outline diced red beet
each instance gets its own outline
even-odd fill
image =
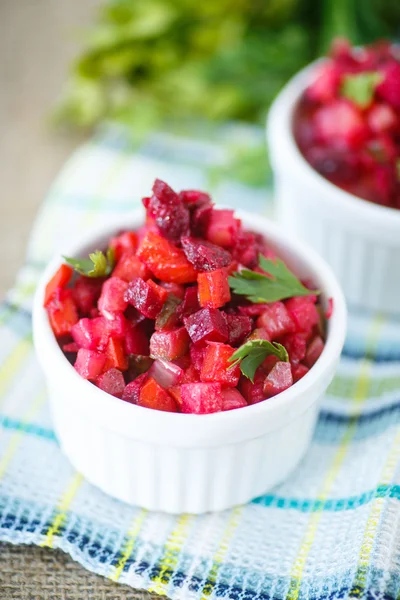
[[[233,388],[223,388],[222,391],[223,401],[223,405],[222,409],[223,411],[235,409],[240,408],[247,406],[247,403],[245,399],[242,395],[237,389]]]
[[[116,261],[119,261],[122,255],[126,253],[132,255],[136,252],[138,241],[137,234],[131,231],[127,231],[111,238],[109,245],[114,251]]]
[[[127,282],[117,277],[112,276],[104,282],[98,304],[98,308],[103,315],[107,317],[112,316],[113,313],[121,311],[123,312],[127,307],[128,303],[125,299],[124,296],[128,286]]]
[[[178,201],[178,194],[165,182],[157,178],[154,183],[152,188],[153,194],[162,200],[167,203],[171,203],[172,204]],[[147,208],[151,200],[151,198],[148,199]]]
[[[170,412],[177,412],[178,407],[173,397],[156,382],[154,378],[149,377],[140,389],[138,405],[143,407]]]
[[[132,381],[125,386],[122,396],[122,400],[135,404],[139,402],[140,391],[143,385],[149,377],[147,373],[143,373],[137,377]]]
[[[152,288],[156,294],[159,298],[161,303],[164,304],[167,299],[169,294],[167,290],[163,287],[154,282],[152,279],[148,279],[147,282]]]
[[[164,237],[175,242],[179,241],[180,237],[190,234],[190,215],[188,206],[183,201],[167,184],[157,179],[153,187],[153,195],[149,200],[147,204],[147,214],[154,219],[159,230]]]
[[[295,366],[292,365],[292,371],[293,383],[295,383],[301,379],[309,370],[309,368],[303,364],[301,363],[300,363]]]
[[[185,288],[183,285],[172,282],[161,282],[161,284],[160,284],[168,293],[173,295],[181,300],[183,300],[183,299],[185,295]]]
[[[271,305],[266,303],[258,303],[256,304],[251,304],[242,306],[238,306],[238,309],[239,313],[251,317],[259,316],[260,315],[267,310],[268,310]]]
[[[260,316],[257,320],[256,325],[260,328],[265,328],[269,335],[271,340],[275,340],[283,335],[294,332],[296,329],[295,325],[287,309],[283,303],[278,301],[270,304]]]
[[[198,236],[204,237],[211,219],[214,210],[212,203],[205,203],[194,209],[191,218],[191,230],[193,235]]]
[[[278,361],[268,374],[265,380],[263,389],[265,397],[269,398],[278,394],[289,388],[293,383],[293,379],[291,370],[291,366],[289,362]]]
[[[129,282],[133,279],[137,277],[147,280],[151,276],[151,272],[145,264],[135,255],[125,253],[121,257],[113,271],[113,276],[122,279],[127,282]]]
[[[238,385],[240,374],[240,369],[239,365],[233,367],[229,360],[234,352],[234,350],[231,346],[219,343],[210,343],[206,349],[202,366],[201,365],[200,379],[204,382],[219,382],[225,386],[234,387]]]
[[[121,398],[125,388],[125,383],[124,378],[121,372],[115,368],[112,368],[107,371],[99,376],[95,382],[98,387],[104,391],[116,397]]]
[[[321,103],[333,101],[338,93],[341,80],[341,72],[337,65],[332,61],[328,60],[320,65],[316,70],[314,74],[314,79],[306,91],[306,96],[311,100],[315,102],[321,102]]]
[[[184,326],[170,331],[158,331],[153,333],[150,339],[150,356],[153,358],[158,358],[170,361],[177,359],[186,354],[189,349],[189,336]]]
[[[240,229],[240,220],[234,218],[234,210],[214,210],[211,212],[207,228],[206,237],[209,241],[217,245],[227,248],[234,246]]]
[[[255,328],[247,337],[245,340],[247,343],[247,341],[256,340],[264,340],[271,341],[271,338],[268,332],[265,328]]]
[[[63,352],[68,353],[77,353],[79,349],[78,345],[74,342],[70,342],[63,345],[62,348]]]
[[[282,337],[279,341],[286,349],[289,355],[289,359],[292,365],[292,366],[297,364],[305,358],[306,352],[307,344],[305,336],[302,334],[288,334]]]
[[[194,282],[197,280],[197,273],[192,265],[187,259],[182,249],[178,248],[165,239],[150,230],[142,240],[137,255],[148,267],[156,277],[165,282],[173,282],[182,284]]]
[[[172,294],[169,295],[159,314],[157,316],[155,323],[155,331],[174,329],[177,325],[179,320],[179,316],[178,309],[181,303],[181,300]]]
[[[200,372],[204,359],[205,353],[208,346],[204,343],[197,344],[190,344],[190,356],[192,364],[196,370]]]
[[[240,265],[238,262],[234,261],[232,261],[230,265],[227,267],[226,268],[229,276],[236,272],[243,270],[244,266]]]
[[[231,296],[228,280],[228,274],[226,269],[222,268],[211,272],[199,273],[197,278],[198,284],[198,289],[199,303],[201,307],[215,308],[219,308],[231,300]]]
[[[228,328],[228,341],[230,345],[235,346],[241,344],[244,340],[250,333],[252,329],[252,323],[251,318],[245,315],[229,314],[224,315],[226,320]]]
[[[192,263],[196,270],[200,272],[214,271],[230,265],[232,258],[230,253],[219,246],[203,240],[188,236],[189,237],[182,237],[181,240],[182,247],[189,262]]]
[[[258,262],[258,256],[260,249],[256,241],[256,236],[250,232],[239,231],[235,245],[232,251],[232,258],[244,266],[251,269],[257,266]]]
[[[268,374],[276,364],[279,360],[277,356],[273,355],[268,355],[264,360],[262,364],[262,368],[264,369],[266,375],[267,374]]]
[[[78,320],[78,312],[75,304],[72,298],[71,290],[67,289],[57,288],[53,294],[51,299],[48,303],[46,307],[51,327],[56,337],[61,337],[71,333],[72,328]]]
[[[241,393],[250,405],[255,404],[264,400],[265,400],[265,395],[263,389],[264,383],[266,376],[265,370],[260,366],[256,371],[254,378],[254,384],[247,377],[243,376],[240,377],[239,385],[239,389]]]
[[[211,197],[206,193],[201,191],[195,190],[184,190],[179,193],[180,199],[186,204],[188,204],[190,208],[195,205],[200,206],[206,204],[211,204]]]
[[[109,369],[113,367],[118,369],[124,371],[128,369],[128,360],[124,348],[124,344],[123,340],[114,337],[110,337],[107,345],[105,350],[105,354],[107,361],[107,365]]]
[[[122,312],[114,312],[112,319],[104,319],[106,326],[108,332],[110,336],[117,338],[121,338],[125,337],[127,331],[130,325],[129,321],[127,320]]]
[[[64,264],[62,264],[47,284],[45,289],[44,302],[45,308],[52,298],[57,289],[64,289],[68,284],[71,279],[73,274],[73,270],[71,266]]]
[[[98,317],[91,319],[86,317],[79,320],[71,329],[71,334],[76,344],[81,348],[100,351],[104,350],[108,340],[109,334],[107,327],[107,320],[102,317]]]
[[[378,85],[376,91],[377,95],[398,110],[400,109],[400,63],[394,59],[378,69],[384,78]]]
[[[80,348],[77,354],[76,361],[74,365],[75,370],[85,379],[94,380],[101,374],[106,363],[106,359],[105,355],[92,350],[89,350],[84,348]]]
[[[390,105],[381,103],[379,105],[378,103],[370,108],[367,118],[369,126],[371,130],[377,133],[381,133],[386,131],[395,129],[398,125],[399,121],[396,113]]]
[[[179,319],[183,319],[185,317],[197,312],[200,308],[198,297],[198,286],[194,285],[186,288],[184,298],[177,310],[177,315]]]
[[[147,320],[145,316],[141,313],[134,307],[132,305],[128,305],[127,309],[123,312],[125,317],[130,323],[135,324],[142,322]]]
[[[148,356],[150,351],[149,350],[149,339],[143,323],[138,323],[136,324],[131,324],[126,333],[124,339],[125,347],[125,351],[127,355],[133,355]]]
[[[304,361],[305,365],[311,368],[316,362],[322,353],[324,346],[324,342],[320,336],[315,336],[311,341],[307,349],[306,355]]]
[[[223,400],[221,384],[219,383],[205,383],[190,383],[181,385],[181,394],[182,404],[181,409],[183,413],[207,414],[221,411],[223,406]]]
[[[368,129],[364,121],[361,113],[357,107],[344,100],[337,100],[329,105],[325,105],[317,110],[314,117],[315,128],[320,140],[324,143],[352,149],[359,147],[364,143],[368,136]]]
[[[295,325],[295,332],[307,332],[311,331],[313,327],[319,323],[319,315],[315,305],[310,299],[311,298],[307,297],[294,297],[286,301],[286,309]]]
[[[76,304],[79,311],[82,315],[88,315],[96,306],[101,293],[102,286],[105,278],[92,278],[81,275],[76,280],[73,288],[72,289],[72,296]]]
[[[184,372],[182,377],[181,384],[199,382],[200,380],[198,371],[195,369],[194,365],[190,365]]]
[[[190,367],[191,363],[190,352],[188,352],[183,356],[173,360],[172,363],[177,366],[184,370]]]
[[[330,319],[333,313],[333,298],[329,298],[328,301],[328,306],[325,315],[326,319]]]
[[[228,327],[225,319],[222,313],[218,309],[204,308],[184,319],[185,326],[193,343],[196,343],[204,341],[209,341],[224,342],[228,340]]]
[[[154,287],[142,279],[137,277],[128,284],[124,297],[125,301],[135,307],[140,312],[148,318],[155,319],[160,312],[163,306],[163,302],[160,298],[158,291],[155,291]]]

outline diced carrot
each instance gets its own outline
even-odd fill
[[[200,306],[208,308],[219,308],[231,300],[231,295],[228,280],[228,274],[226,268],[222,268],[209,272],[199,273],[197,278],[198,284],[198,294]]]
[[[122,371],[128,370],[128,360],[124,350],[124,344],[123,340],[112,337],[110,337],[107,345],[106,350],[107,364],[108,368],[116,368]]]
[[[54,294],[57,289],[64,289],[67,285],[71,279],[73,274],[73,269],[70,265],[62,264],[57,271],[53,276],[46,286],[45,290],[44,305],[46,307],[52,298]]]

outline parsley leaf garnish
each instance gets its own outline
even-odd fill
[[[104,277],[111,274],[115,264],[114,250],[112,248],[108,248],[105,256],[102,251],[98,250],[90,254],[88,259],[76,259],[69,257],[63,256],[67,263],[71,265],[78,273],[93,278]]]
[[[280,361],[288,362],[289,359],[287,351],[284,346],[276,342],[270,342],[266,340],[252,340],[245,343],[236,350],[229,359],[229,361],[234,363],[228,368],[232,368],[239,364],[240,364],[241,373],[254,383],[254,376],[257,369],[260,366],[267,356],[272,355],[277,356]]]
[[[341,87],[341,95],[361,108],[366,108],[372,102],[376,87],[382,80],[382,75],[375,71],[367,72],[362,73],[345,75]]]
[[[260,254],[259,261],[259,265],[268,275],[245,269],[239,272],[235,272],[229,279],[229,285],[236,294],[246,296],[252,303],[266,303],[273,302],[297,296],[304,296],[318,294],[319,290],[310,290],[304,286],[294,274],[290,271],[282,260],[278,259],[275,260],[267,259]]]

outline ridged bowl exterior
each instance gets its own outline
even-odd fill
[[[288,232],[301,238],[314,247],[333,269],[343,289],[349,304],[358,308],[400,315],[400,210],[392,209],[368,202],[345,192],[320,176],[305,160],[298,149],[292,131],[293,116],[299,97],[312,78],[313,64],[292,79],[279,95],[271,108],[267,125],[267,135],[271,160],[274,173],[278,220]]]
[[[245,226],[264,234],[279,253],[302,276],[310,276],[322,291],[322,304],[326,308],[329,297],[334,297],[335,308],[328,325],[328,335],[323,353],[309,373],[293,386],[275,397],[245,408],[205,415],[171,413],[148,409],[125,402],[108,394],[81,378],[63,355],[51,330],[43,303],[45,284],[61,264],[59,256],[50,263],[39,284],[34,303],[33,324],[35,349],[46,378],[55,429],[62,449],[76,469],[103,491],[123,501],[149,509],[174,513],[188,512],[195,513],[227,509],[263,494],[286,477],[302,458],[310,442],[318,412],[319,401],[333,377],[344,341],[346,326],[346,309],[343,295],[332,272],[316,253],[300,242],[287,241],[277,226],[258,216],[239,213]],[[142,212],[121,217],[120,221],[94,233],[80,244],[65,251],[68,256],[78,256],[90,249],[102,246],[103,242],[120,229],[129,227],[134,229],[143,224]]]
[[[224,444],[208,447],[181,448],[170,445],[149,443],[131,438],[124,437],[79,410],[79,399],[70,398],[67,392],[56,387],[49,389],[52,413],[56,432],[63,450],[77,470],[91,482],[105,492],[125,502],[152,510],[173,513],[199,513],[222,510],[232,506],[245,503],[253,498],[261,495],[280,482],[293,470],[303,456],[310,442],[318,411],[318,401],[313,402],[306,410],[282,427],[258,437],[231,444]]]

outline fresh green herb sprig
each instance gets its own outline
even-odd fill
[[[288,362],[289,358],[286,348],[282,345],[276,342],[270,342],[266,340],[252,340],[245,343],[236,350],[232,355],[229,360],[233,364],[227,368],[232,368],[239,364],[242,374],[254,383],[254,376],[257,369],[260,366],[267,356],[272,355],[276,356],[281,361]]]
[[[304,286],[296,276],[290,271],[282,260],[278,259],[274,260],[268,259],[261,255],[259,257],[259,266],[268,275],[245,269],[239,272],[235,272],[229,279],[229,285],[236,294],[246,296],[248,300],[254,303],[266,303],[273,302],[297,296],[303,296],[319,294],[319,290],[310,290]]]
[[[109,247],[105,255],[102,251],[98,250],[90,254],[88,259],[76,259],[69,257],[63,256],[66,262],[72,266],[78,273],[91,278],[95,278],[104,277],[110,275],[115,265],[115,259],[114,250]]]
[[[372,102],[377,85],[382,81],[382,76],[379,72],[366,72],[362,73],[345,75],[341,88],[341,95],[363,109],[368,107]]]

